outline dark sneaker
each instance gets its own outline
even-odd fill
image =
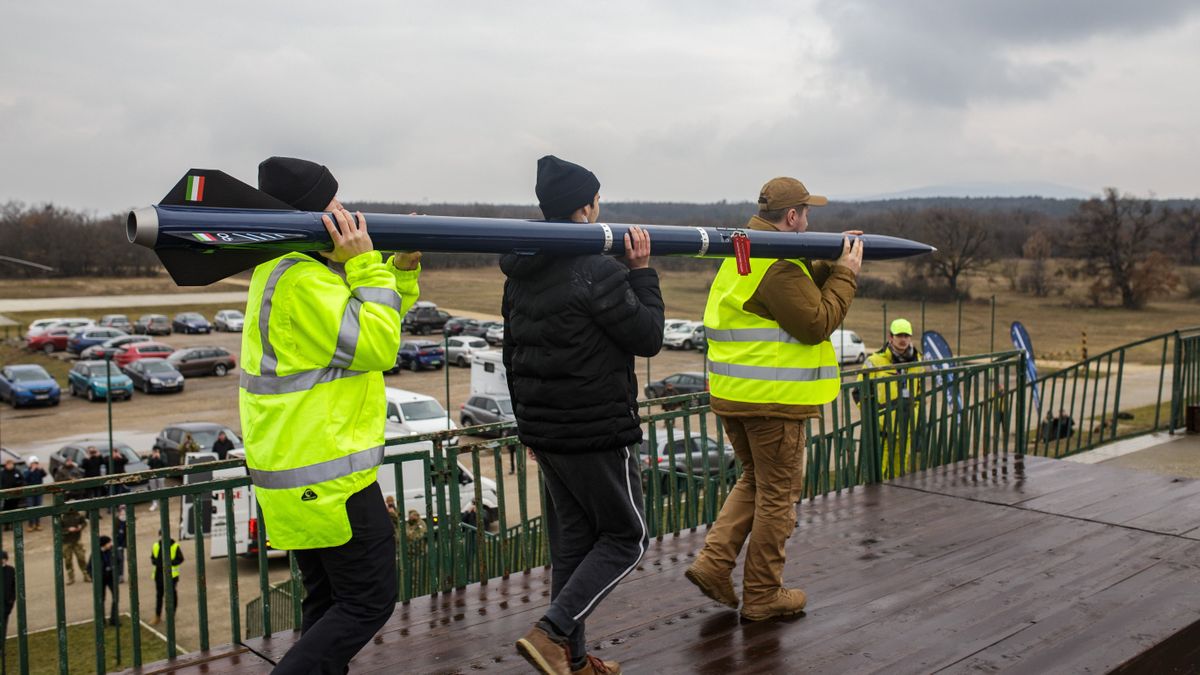
[[[773,618],[793,616],[802,613],[807,601],[805,593],[800,589],[784,588],[779,590],[777,596],[771,601],[763,603],[747,604],[742,607],[741,618],[751,621],[760,621]]]
[[[532,665],[541,673],[545,675],[567,675],[571,674],[569,652],[567,645],[556,642],[542,629],[535,626],[523,637],[516,642],[517,651]]]
[[[733,609],[738,609],[739,600],[729,576],[722,578],[699,569],[697,565],[693,563],[685,573],[685,578],[698,587],[705,596],[717,602]]]
[[[615,661],[604,661],[590,654],[587,657],[587,662],[583,668],[571,671],[572,675],[621,675],[622,671],[619,663]]]

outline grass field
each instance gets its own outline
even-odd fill
[[[96,643],[93,623],[87,622],[67,626],[68,651],[68,671],[72,673],[95,672]],[[59,673],[57,632],[53,629],[28,633],[29,657],[29,673],[36,675]],[[120,617],[121,661],[116,660],[116,627],[105,626],[105,652],[108,672],[132,668],[132,639],[130,617],[124,614]],[[150,663],[167,658],[166,644],[157,634],[142,625],[141,630],[142,663]],[[6,673],[20,673],[17,637],[11,637],[6,641],[5,656]]]

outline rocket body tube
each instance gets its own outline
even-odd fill
[[[388,214],[365,214],[370,234],[377,250],[572,255],[603,254],[624,255],[624,236],[631,224],[554,222],[512,219]],[[318,212],[158,205],[132,211],[127,218],[127,233],[131,242],[156,249],[308,251],[330,250],[331,242]],[[667,225],[641,225],[650,235],[653,255],[668,255],[726,257],[734,255],[733,234],[744,233],[749,240],[752,258],[791,258],[836,259],[841,254],[844,235],[837,233],[793,233]],[[914,241],[882,235],[860,235],[864,243],[864,260],[881,260],[907,257],[933,251],[933,247]]]

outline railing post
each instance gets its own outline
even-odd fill
[[[1025,454],[1027,440],[1028,422],[1026,410],[1027,384],[1027,368],[1026,364],[1027,354],[1022,350],[1019,355],[1019,361],[1017,371],[1017,383],[1015,395],[1015,444],[1016,455],[1021,456]]]
[[[1169,432],[1172,436],[1180,426],[1182,399],[1182,361],[1183,343],[1179,331],[1175,331],[1174,336],[1175,340],[1172,370],[1171,403],[1170,428]]]

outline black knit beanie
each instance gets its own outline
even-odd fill
[[[548,155],[539,159],[537,165],[537,178],[535,190],[544,219],[566,218],[580,208],[591,203],[599,191],[600,183],[593,173],[581,166],[558,158],[552,155]]]
[[[274,156],[260,163],[258,178],[259,189],[301,211],[323,211],[337,194],[338,182],[325,166],[306,160],[294,158]]]

